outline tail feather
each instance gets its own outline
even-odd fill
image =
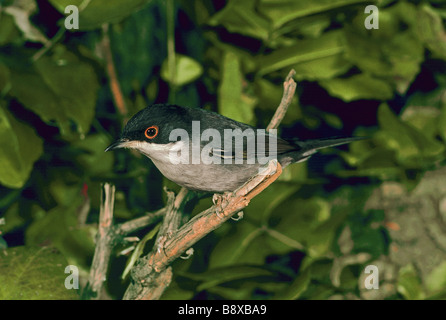
[[[324,148],[333,147],[341,145],[360,140],[366,139],[369,137],[333,137],[329,138],[307,140],[302,141],[297,139],[287,140],[297,145],[295,150],[286,152],[282,154],[281,163],[284,168],[291,163],[296,163],[308,160],[309,158],[319,150]]]
[[[365,139],[367,139],[367,137],[334,137],[330,138],[316,139],[311,140],[299,141],[294,141],[298,146],[302,148],[303,151],[308,151],[312,150],[316,151],[320,149],[337,146]]]

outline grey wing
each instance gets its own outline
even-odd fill
[[[298,151],[300,147],[291,142],[260,130],[253,135],[245,133],[243,136],[235,135],[231,141],[226,140],[220,145],[224,147],[211,148],[212,155],[219,157],[226,163],[232,161],[236,161],[236,163],[245,163],[252,164],[259,162],[263,164],[271,159],[275,159],[280,155],[290,152]]]

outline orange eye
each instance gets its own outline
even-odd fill
[[[148,139],[152,139],[156,137],[158,133],[159,129],[158,126],[157,126],[154,125],[147,128],[144,133],[145,135]]]

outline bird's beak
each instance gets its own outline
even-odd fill
[[[129,140],[127,139],[119,139],[113,143],[105,149],[105,152],[116,149],[121,148],[125,148],[128,144]]]

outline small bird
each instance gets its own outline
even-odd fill
[[[301,141],[297,139],[283,139],[270,132],[247,125],[213,112],[198,108],[194,108],[165,104],[154,104],[143,109],[137,113],[128,121],[119,139],[106,148],[105,152],[119,148],[126,148],[135,149],[152,160],[155,165],[164,176],[179,185],[191,190],[218,193],[230,192],[235,190],[253,176],[259,173],[260,169],[272,159],[277,159],[283,168],[293,163],[305,161],[320,149],[344,144],[363,139],[359,137],[316,139]]]

